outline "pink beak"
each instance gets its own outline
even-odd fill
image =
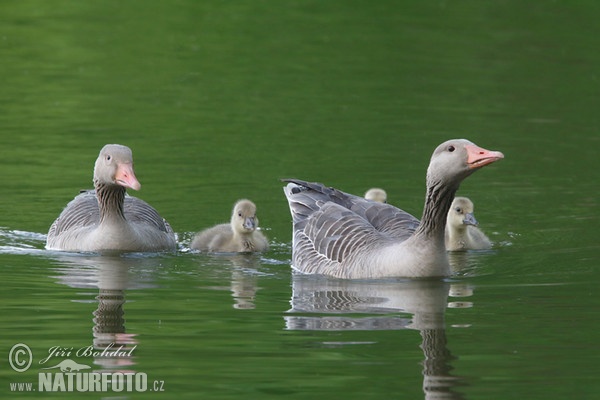
[[[136,190],[140,190],[141,186],[135,175],[132,164],[128,163],[119,163],[116,171],[115,178],[116,183],[122,186]]]
[[[480,168],[487,165],[504,158],[504,156],[501,152],[497,151],[491,151],[477,146],[473,144],[464,145],[467,151],[467,164],[469,168],[474,169]]]

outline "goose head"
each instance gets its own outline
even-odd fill
[[[456,197],[453,201],[450,210],[448,214],[447,225],[453,227],[459,227],[469,225],[477,226],[478,223],[474,215],[474,206],[471,200],[465,197]]]
[[[500,151],[492,151],[484,149],[465,139],[455,139],[444,142],[436,148],[431,158],[430,164],[427,171],[427,179],[428,185],[442,185],[457,188],[460,182],[477,170],[505,157]]]
[[[364,195],[365,199],[379,202],[383,203],[387,203],[387,195],[386,191],[380,188],[371,188]]]
[[[258,219],[256,215],[256,205],[250,200],[243,199],[238,201],[235,205],[233,211],[231,221],[232,228],[239,233],[252,233],[258,226]]]
[[[94,171],[94,185],[116,185],[137,190],[141,189],[141,185],[137,179],[134,172],[132,152],[128,147],[116,144],[108,144],[103,147],[96,161]]]

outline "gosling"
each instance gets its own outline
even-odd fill
[[[450,251],[465,250],[473,250],[490,249],[493,245],[486,235],[477,227],[478,223],[474,215],[474,206],[471,200],[465,197],[456,197],[454,200],[448,213],[445,231],[445,242],[446,250]]]
[[[387,203],[387,195],[386,191],[380,188],[371,188],[365,193],[364,197],[365,199],[379,202],[383,203]]]
[[[202,251],[213,252],[260,252],[267,251],[269,246],[267,238],[258,230],[258,219],[256,216],[256,205],[250,200],[244,199],[239,201],[235,204],[232,214],[230,224],[220,224],[204,230],[196,234],[191,244],[191,248]]]

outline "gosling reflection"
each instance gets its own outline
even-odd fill
[[[93,313],[93,334],[94,364],[103,368],[94,372],[132,372],[135,364],[135,349],[138,343],[135,333],[127,332],[124,306],[126,302],[126,290],[147,287],[151,285],[144,277],[148,275],[145,271],[154,269],[151,264],[155,263],[158,269],[161,260],[143,257],[107,256],[63,256],[59,258],[61,266],[57,268],[59,282],[75,288],[98,288],[98,295],[94,297],[98,302],[97,308]]]
[[[475,273],[479,275],[485,272],[482,268],[485,268],[485,263],[481,261],[495,254],[495,250],[470,250],[468,251],[456,251],[448,252],[449,261],[453,275],[466,276]]]
[[[455,387],[462,383],[459,378],[451,375],[452,368],[450,362],[454,359],[447,347],[444,316],[451,287],[450,283],[436,280],[382,281],[359,281],[337,280],[323,277],[294,274],[292,283],[293,291],[289,313],[293,315],[284,316],[287,330],[399,330],[408,329],[419,330],[422,338],[421,348],[424,354],[423,369],[423,389],[426,399],[459,399],[463,396],[455,391]],[[355,314],[371,314],[366,316],[359,316]],[[322,314],[317,316],[303,314]]]
[[[255,309],[256,294],[260,288],[258,284],[259,277],[265,274],[260,272],[261,266],[261,258],[260,254],[252,253],[223,253],[219,254],[203,254],[199,255],[203,267],[210,266],[214,266],[216,270],[223,271],[230,271],[230,286],[226,289],[230,290],[233,301],[233,308],[243,310]],[[224,287],[214,288],[223,291]]]
[[[256,276],[246,271],[235,269],[232,271],[231,282],[231,291],[234,303],[233,306],[236,309],[248,310],[249,309],[255,309],[256,305],[255,304],[256,294],[258,289]]]

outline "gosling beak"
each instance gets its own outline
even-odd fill
[[[504,158],[503,152],[495,151],[491,151],[477,146],[473,144],[464,145],[467,151],[467,164],[470,169],[477,169],[494,162]]]
[[[466,225],[470,225],[477,226],[478,224],[478,222],[474,216],[474,214],[472,213],[467,213],[466,212],[465,217],[463,220],[463,224]]]
[[[117,165],[117,170],[115,176],[115,182],[119,185],[136,190],[140,190],[141,186],[135,175],[132,164],[128,163],[121,163]]]
[[[255,218],[251,217],[248,217],[244,219],[243,227],[248,230],[255,230],[256,226]]]

